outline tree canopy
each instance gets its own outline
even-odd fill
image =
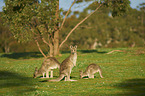
[[[59,0],[25,0],[18,1],[20,0],[8,0],[6,1],[6,5],[3,9],[4,13],[3,18],[4,16],[7,22],[6,23],[10,25],[11,31],[13,33],[14,37],[18,39],[18,41],[23,42],[25,42],[39,37],[37,36],[48,36],[45,34],[49,34],[51,33],[55,30],[54,27],[57,22],[60,22],[60,19],[54,19],[56,18],[55,13],[56,13],[57,3],[55,3]]]

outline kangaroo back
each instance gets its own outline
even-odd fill
[[[53,69],[60,68],[60,64],[56,58],[54,57],[48,57],[46,60],[45,59],[43,64],[46,68],[47,67],[46,71],[48,69]]]

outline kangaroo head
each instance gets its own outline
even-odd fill
[[[70,47],[71,51],[71,54],[73,54],[77,53],[77,46],[76,44],[73,48],[72,44]]]
[[[35,71],[33,75],[33,78],[36,78],[38,74],[38,70],[36,66]]]
[[[82,70],[78,71],[80,72],[80,76],[81,80],[83,78],[82,74],[83,76],[83,71]]]

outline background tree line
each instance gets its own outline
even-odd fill
[[[128,13],[117,17],[114,16],[117,15],[115,11],[117,11],[116,7],[115,5],[114,9],[109,7],[109,3],[106,3],[106,6],[101,6],[98,12],[95,13],[91,16],[74,31],[70,36],[66,42],[62,47],[61,50],[62,50],[66,49],[71,43],[72,45],[76,44],[78,45],[80,49],[94,49],[98,47],[133,47],[137,46],[141,47],[144,46],[145,40],[144,42],[145,34],[144,36],[145,24],[144,16],[145,18],[144,4],[141,5],[140,10],[132,9],[133,8],[128,8]],[[0,22],[0,46],[1,44],[0,52],[30,52],[38,51],[37,45],[36,45],[34,41],[32,41],[24,43],[17,43],[12,36],[11,30],[9,25],[5,26],[1,24],[5,22],[7,22],[1,18],[0,19],[3,22]],[[25,9],[26,14],[19,14],[19,17],[23,17],[26,21],[21,20],[18,19],[16,22],[19,25],[15,27],[19,27],[20,22],[18,21],[23,21],[23,25],[25,23],[30,23],[30,21],[32,25],[25,31],[31,32],[29,31],[32,30],[39,34],[39,36],[42,34],[41,31],[45,31],[46,32],[42,35],[46,36],[46,33],[48,33],[48,27],[44,26],[45,25],[49,25],[50,30],[49,31],[51,35],[49,35],[49,38],[51,38],[52,34],[55,38],[54,33],[58,31],[57,30],[58,22],[61,22],[61,19],[57,19],[56,15],[57,7],[53,10],[52,10],[51,14],[55,14],[54,15],[53,19],[54,17],[55,22],[51,23],[51,26],[47,23],[52,22],[49,16],[47,19],[46,16],[47,15],[51,13],[46,13],[45,10],[46,10],[42,2],[42,4],[39,10],[42,8],[44,10],[43,14],[42,18],[43,16],[44,21],[48,19],[51,21],[47,22],[38,22],[40,18],[39,19],[40,14],[37,14],[39,18],[34,18],[34,16],[27,18],[24,17],[28,12],[29,11]],[[65,38],[69,31],[74,28],[77,23],[93,11],[94,11],[96,7],[99,3],[94,2],[89,6],[82,12],[73,12],[73,15],[69,15],[66,20],[59,36],[59,41],[62,42]],[[42,38],[37,38],[37,40],[43,51],[47,51],[51,49],[49,48],[47,49],[48,45],[47,44],[43,44]],[[26,39],[24,40],[28,40],[32,38],[29,38],[30,34],[25,34],[24,35],[22,31],[19,35],[16,35],[17,33],[15,35],[18,36],[17,40],[19,41],[24,38]],[[15,4],[12,4],[14,9],[16,9],[12,11],[17,11],[21,13],[20,9],[22,10],[26,5],[25,3],[23,7],[20,3],[21,6],[17,5],[18,6],[14,8]],[[34,14],[31,15],[36,15],[36,14],[38,10],[36,7],[39,2],[32,2],[36,5],[29,9],[30,12],[30,9],[36,8]],[[57,5],[58,0],[55,1],[50,3],[52,3],[56,4],[49,7],[59,6]],[[17,28],[19,29],[18,30],[14,30],[12,31],[18,32],[22,29]],[[26,25],[20,27],[24,29],[23,27],[29,27]],[[20,34],[22,34],[23,38],[19,38]],[[81,0],[80,1],[75,3],[80,3],[83,1]],[[122,2],[119,7],[122,6]],[[31,18],[31,21],[28,20]],[[119,0],[117,1],[121,1],[123,0]]]
[[[91,49],[95,49],[98,47],[139,47],[143,47],[145,44],[145,18],[144,20],[145,14],[145,7],[142,5],[145,5],[145,4],[140,4],[140,10],[133,9],[130,7],[128,13],[118,17],[113,17],[111,12],[109,8],[103,7],[100,8],[99,12],[94,13],[91,17],[87,19],[84,23],[80,25],[70,37],[66,45],[71,44],[76,44],[80,47],[78,48]],[[63,30],[63,35],[62,33],[61,38],[63,38],[64,33],[74,27],[77,22],[79,22],[79,20],[83,18],[93,10],[95,3],[93,3],[85,9],[84,10],[83,12],[74,12],[74,15],[72,15],[68,18]]]

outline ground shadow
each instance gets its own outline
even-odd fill
[[[66,51],[61,51],[61,54],[70,53],[72,52],[69,50]]]
[[[36,82],[34,82],[34,79],[29,77],[25,77],[19,74],[11,72],[5,71],[0,71],[0,89],[3,90],[4,95],[6,93],[7,93],[8,90],[11,90],[9,91],[12,96],[12,93],[19,95],[26,92],[31,92],[36,90],[34,86]]]
[[[102,54],[107,53],[106,51],[102,51],[94,50],[79,50],[79,52],[84,53],[98,53]]]
[[[50,78],[51,75],[49,75],[49,78],[46,78],[46,74],[44,77],[44,79],[51,79]],[[39,76],[36,78],[43,79],[43,76]],[[53,76],[53,78],[59,77],[57,76]]]
[[[1,58],[4,57],[15,59],[25,59],[36,58],[40,58],[44,56],[39,52],[22,52],[20,53],[13,53],[7,54],[3,54],[0,56]],[[78,52],[85,53],[98,53],[102,54],[107,53],[106,51],[102,51],[92,50],[78,50]],[[71,53],[70,50],[68,51],[61,51],[62,54],[69,53]],[[45,54],[47,54],[46,52]]]
[[[24,59],[37,58],[43,57],[43,55],[39,52],[24,52],[20,53],[15,53],[5,54],[1,55],[1,57],[5,57],[15,59],[21,59],[19,58]]]
[[[41,82],[49,82],[49,80],[41,80],[43,81],[38,81]],[[77,78],[78,77],[70,76],[70,80],[71,79]],[[65,81],[65,79],[66,75],[64,78],[59,81]],[[56,79],[60,76],[54,76],[56,77],[55,80]],[[50,80],[55,79],[53,78]]]
[[[106,51],[102,51],[94,50],[77,50],[77,52],[84,53],[98,53],[102,54],[107,53]],[[70,53],[70,49],[69,51],[64,51],[60,52],[63,54],[68,53]]]
[[[125,95],[130,96],[145,96],[145,79],[142,79],[138,78],[136,79],[132,79],[126,80],[121,83],[117,84],[114,85],[115,88],[119,88],[119,89],[123,90],[123,93],[118,93],[115,95],[122,95],[127,96]]]

